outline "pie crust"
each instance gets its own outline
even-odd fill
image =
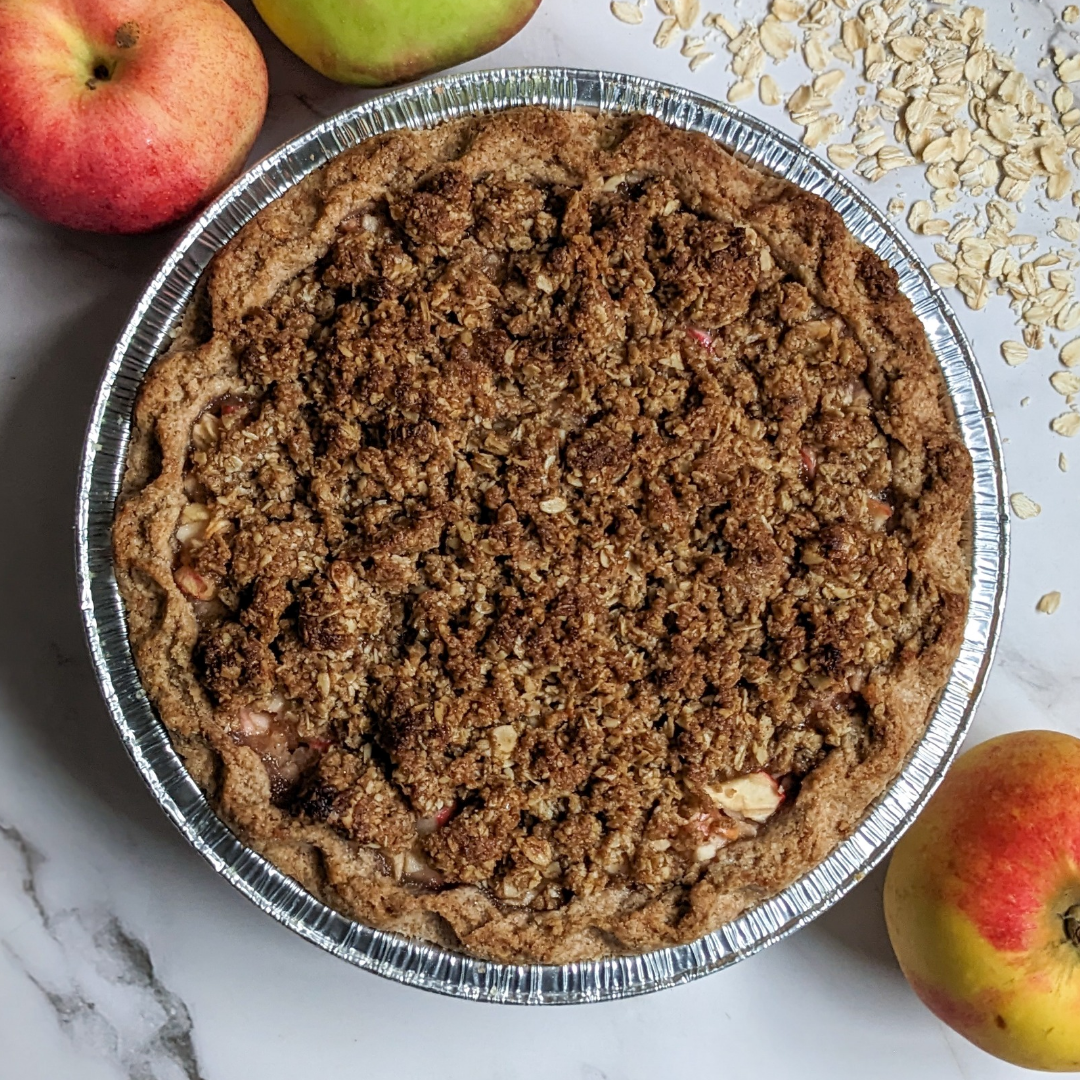
[[[961,644],[967,606],[971,470],[934,356],[892,269],[855,240],[825,201],[739,161],[707,138],[653,120],[527,108],[374,138],[337,158],[262,211],[213,259],[172,347],[149,371],[139,395],[113,546],[134,656],[144,684],[186,766],[235,833],[328,905],[362,922],[498,961],[568,962],[691,942],[798,879],[855,828],[919,739]]]

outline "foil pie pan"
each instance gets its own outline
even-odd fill
[[[94,405],[84,448],[77,506],[78,577],[81,609],[100,686],[121,739],[161,807],[210,864],[258,906],[312,942],[360,967],[416,987],[476,1000],[530,1004],[589,1002],[636,995],[683,983],[732,964],[798,929],[837,901],[884,856],[935,789],[967,730],[992,660],[1000,625],[1007,571],[1008,529],[1001,450],[988,398],[969,344],[942,293],[888,219],[831,166],[788,137],[738,110],[679,88],[627,75],[535,67],[470,73],[397,90],[339,114],[292,141],[252,168],[194,222],[147,286],[109,360]],[[902,771],[858,826],[822,863],[784,890],[698,942],[648,953],[559,966],[492,964],[357,923],[328,908],[238,840],[215,814],[180,762],[143,690],[129,649],[124,611],[113,573],[110,533],[127,450],[133,402],[147,366],[163,351],[200,275],[217,251],[257,212],[313,170],[369,137],[392,129],[429,127],[443,120],[527,104],[653,115],[672,125],[703,132],[737,154],[825,198],[840,212],[851,232],[895,268],[938,358],[974,469],[972,588],[964,643],[927,730]]]

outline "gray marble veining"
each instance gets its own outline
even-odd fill
[[[34,911],[34,921],[21,925],[16,942],[5,938],[3,949],[52,1009],[59,1030],[81,1050],[92,1052],[118,1065],[127,1080],[205,1080],[194,1044],[191,1015],[183,1000],[159,979],[147,946],[112,913],[97,907],[52,910],[44,901],[38,878],[47,858],[13,825],[0,823],[0,839],[13,852],[23,894]]]

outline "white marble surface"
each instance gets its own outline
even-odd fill
[[[764,1071],[801,1077],[996,1078],[1019,1072],[982,1054],[939,1024],[911,994],[892,957],[880,912],[880,871],[803,932],[726,972],[682,988],[627,1002],[567,1009],[494,1007],[438,998],[357,971],[289,933],[218,879],[163,818],[121,750],[97,693],[76,612],[72,549],[73,498],[78,450],[96,382],[125,315],[175,234],[116,240],[77,235],[36,222],[0,199],[0,590],[5,602],[0,627],[0,1076],[32,1080],[288,1080],[355,1076],[492,1080],[634,1080],[672,1075],[745,1076]],[[1046,381],[1056,362],[1049,349],[1020,368],[1006,368],[997,351],[1001,338],[1015,335],[1005,305],[996,299],[984,313],[961,315],[980,355],[1004,435],[1010,482],[1043,504],[1040,518],[1015,523],[1012,583],[999,656],[971,739],[1037,725],[1080,734],[1076,648],[1080,626],[1080,441],[1063,441],[1046,427],[1061,403]],[[651,31],[615,23],[604,0],[548,0],[520,37],[473,67],[533,63],[604,67],[667,79],[722,97],[732,78],[718,60],[692,76],[674,48],[663,53],[650,46]],[[264,33],[246,0],[237,1],[267,51],[272,77],[271,112],[257,154],[362,96],[315,76]],[[988,0],[998,41],[1020,41],[1022,63],[1030,73],[1053,33],[1057,4]],[[1034,612],[1038,596],[1051,588],[1063,592],[1062,608],[1051,618]],[[1075,471],[1059,473],[1056,454],[1076,447]],[[883,205],[904,179],[872,189]],[[781,124],[782,114],[750,102],[748,107]]]

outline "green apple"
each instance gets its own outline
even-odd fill
[[[536,11],[541,0],[253,0],[258,11],[271,30],[290,49],[318,71],[335,80],[367,86],[382,86],[411,80],[490,52],[518,32]]]

